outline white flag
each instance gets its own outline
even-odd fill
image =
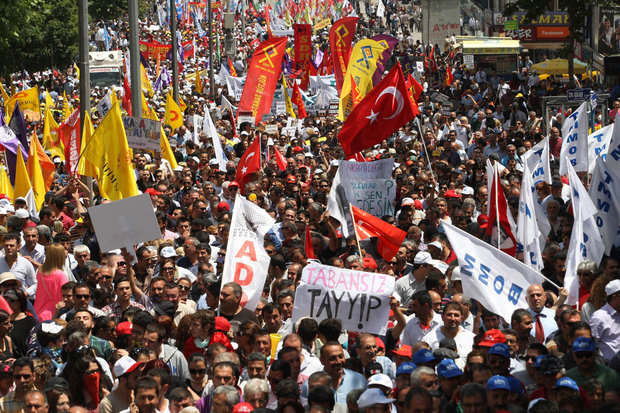
[[[613,138],[611,132],[607,148],[612,148],[608,154],[601,154],[601,156],[596,158],[593,174],[589,191],[589,195],[593,203],[598,209],[595,219],[596,224],[599,229],[605,248],[605,253],[609,254],[612,247],[617,236],[620,225],[620,195],[617,189],[620,184],[620,122],[605,128],[613,127]]]
[[[517,241],[523,246],[523,251],[524,263],[539,272],[544,266],[541,247],[540,243],[541,233],[537,224],[536,203],[532,189],[536,190],[532,180],[531,174],[528,168],[528,164],[524,163],[523,179],[522,183],[516,234]]]
[[[577,305],[579,298],[579,280],[576,272],[578,264],[584,260],[589,259],[593,261],[598,265],[604,253],[604,247],[601,235],[595,222],[596,208],[572,166],[567,164],[574,221],[567,256],[565,267],[564,287],[568,290],[569,294],[565,304],[572,305]]]
[[[462,279],[463,293],[467,296],[478,301],[488,310],[501,316],[506,320],[510,320],[514,310],[528,307],[526,300],[526,290],[532,284],[541,284],[544,280],[542,275],[521,262],[479,239],[445,222],[442,225],[453,249],[458,258]]]
[[[587,102],[583,102],[578,109],[565,119],[562,128],[562,135],[563,139],[560,152],[560,175],[564,175],[568,173],[567,164],[570,163],[576,172],[588,171],[588,142],[587,138],[588,134],[588,130],[587,109],[586,111]]]
[[[221,85],[226,85],[226,80],[227,76],[230,76],[230,73],[226,66],[227,65],[222,64],[220,68],[220,71],[217,78],[216,83],[220,84]]]
[[[274,224],[275,220],[263,209],[238,194],[234,203],[231,227],[226,251],[226,255],[222,277],[222,285],[231,282],[235,282],[241,286],[243,290],[242,301],[246,301],[245,308],[254,311],[261,296],[271,258],[264,249],[264,236]]]
[[[598,130],[588,136],[588,153],[589,173],[594,173],[595,161],[599,156],[605,160],[607,155],[608,149],[612,135],[614,125],[612,124]]]
[[[110,93],[114,93],[112,90],[105,95],[95,107],[99,114],[99,119],[103,119],[107,113],[108,113],[112,106],[112,103]]]
[[[382,18],[385,16],[385,5],[384,5],[382,0],[379,0],[376,13],[377,17]]]
[[[540,182],[544,181],[550,184],[553,182],[551,172],[549,150],[549,142],[547,137],[542,140],[523,155],[523,161],[524,165],[527,164],[527,166],[532,175],[532,181],[533,185],[537,185]]]
[[[212,139],[214,150],[215,155],[218,162],[219,170],[226,173],[226,166],[227,160],[223,153],[222,146],[217,130],[212,120],[208,105],[204,109],[205,116],[202,124],[203,128],[203,132]]]

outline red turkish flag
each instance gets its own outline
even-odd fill
[[[287,168],[288,164],[287,160],[285,158],[281,153],[279,150],[274,147],[273,146],[274,153],[274,157],[275,155],[277,165],[280,170],[283,171]]]
[[[127,75],[126,77],[125,75],[124,80],[123,86],[124,92],[122,102],[122,106],[125,111],[126,111],[128,116],[132,116],[131,99],[131,90]]]
[[[316,256],[313,248],[311,234],[309,228],[310,227],[306,227],[305,236],[305,253],[307,258],[310,259],[316,259]]]
[[[239,183],[241,193],[244,194],[245,190],[245,185],[247,182],[248,178],[251,174],[260,170],[261,164],[261,160],[260,137],[255,137],[254,140],[248,148],[240,160],[237,168],[235,180]]]
[[[454,77],[451,70],[450,65],[447,65],[445,81],[444,82],[444,86],[447,88],[451,86],[454,80]]]
[[[415,115],[400,65],[396,65],[377,86],[376,85],[353,110],[343,125],[338,137],[345,152],[345,156],[348,157],[381,142],[386,139],[399,128],[406,123],[414,119]]]
[[[497,247],[510,256],[515,257],[517,249],[517,242],[512,225],[508,217],[509,211],[507,201],[503,190],[500,184],[499,171],[497,167],[493,167],[493,177],[491,187],[488,193],[489,215],[485,236],[485,240],[492,246]]]
[[[351,206],[352,216],[357,234],[360,240],[375,237],[379,238],[377,245],[379,254],[388,262],[395,256],[407,234],[406,232],[354,206]]]

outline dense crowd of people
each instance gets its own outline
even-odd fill
[[[385,261],[372,240],[358,242],[355,236],[343,238],[326,205],[333,181],[344,154],[337,137],[342,122],[309,105],[309,113],[293,135],[283,133],[289,116],[277,113],[256,126],[242,122],[235,131],[232,110],[222,98],[236,102],[225,78],[217,75],[216,96],[209,96],[208,77],[202,94],[197,91],[191,73],[208,67],[208,44],[199,37],[181,75],[181,96],[185,103],[184,124],[177,129],[163,125],[175,157],[176,167],[159,152],[134,151],[135,178],[141,192],[149,194],[162,237],[136,246],[135,257],[124,249],[102,252],[87,208],[106,202],[95,183],[92,190],[65,170],[63,161],[55,157],[55,178],[37,217],[28,214],[25,199],[0,196],[0,412],[171,412],[256,413],[393,412],[403,413],[611,411],[620,402],[620,256],[615,248],[598,263],[586,260],[577,265],[581,298],[578,308],[566,305],[565,268],[573,223],[567,180],[558,174],[562,124],[571,111],[553,111],[548,119],[543,118],[541,98],[563,93],[568,85],[561,79],[532,73],[530,55],[519,56],[518,69],[506,74],[480,66],[467,70],[454,38],[427,48],[412,36],[420,27],[420,5],[385,1],[387,19],[360,13],[356,41],[376,33],[392,34],[399,41],[385,70],[406,56],[426,56],[426,71],[416,75],[424,89],[418,100],[420,116],[389,139],[363,152],[366,161],[393,158],[397,192],[393,215],[381,218],[408,233],[393,259]],[[530,285],[526,292],[528,308],[517,309],[509,320],[499,317],[465,294],[457,258],[441,224],[447,222],[480,239],[489,225],[486,159],[498,166],[510,213],[517,220],[524,154],[545,138],[549,141],[553,183],[540,182],[535,189],[552,229],[544,245],[544,277],[554,282]],[[357,271],[388,273],[396,279],[387,331],[383,336],[344,330],[338,318],[292,320],[296,289],[308,260],[303,237],[308,229],[318,262]],[[267,211],[277,222],[265,237],[264,247],[271,259],[262,296],[255,310],[243,308],[243,288],[238,283],[221,281],[236,195],[242,188],[247,199]],[[72,68],[14,75],[5,84],[5,90],[40,86],[42,102],[47,91],[59,110],[53,114],[61,122],[64,95],[74,107],[79,106],[78,73]],[[246,73],[254,39],[267,36],[264,14],[246,11],[235,23],[238,52],[230,60],[239,78]],[[127,48],[128,25],[121,19],[92,28],[92,49]],[[237,162],[254,139],[261,139],[262,167],[243,189],[235,179]],[[599,92],[611,92],[609,118],[612,123],[620,107],[620,85],[610,89],[585,77],[580,84]],[[140,31],[144,40],[170,42],[170,32],[145,18]],[[170,86],[164,83],[146,102],[162,116]],[[329,53],[328,31],[313,35],[314,49]],[[206,116],[212,116],[220,139],[213,141],[201,126]],[[159,65],[170,68],[170,62],[149,60],[146,70],[154,83]],[[110,91],[99,87],[91,90],[92,108]],[[194,26],[181,23],[183,40],[198,37]],[[220,169],[214,145],[220,144],[227,159],[225,171]],[[447,95],[450,115],[442,111],[436,92]],[[27,130],[43,133],[41,122],[27,122]],[[281,170],[273,151],[283,154],[288,165]],[[453,69],[453,82],[444,85],[447,65]],[[603,119],[599,106],[593,127],[599,128]],[[276,125],[278,134],[266,133],[269,125]],[[94,110],[93,122],[96,127],[102,119]],[[433,48],[434,65],[427,61]],[[110,40],[101,36],[104,25]]]

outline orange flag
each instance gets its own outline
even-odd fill
[[[36,144],[36,149],[38,157],[39,164],[42,172],[43,178],[45,184],[46,192],[50,190],[53,180],[55,169],[55,165],[45,152],[45,151],[35,134],[31,141],[31,147]],[[29,176],[33,176],[33,172],[29,163],[27,166]]]
[[[307,117],[307,113],[303,101],[300,89],[296,81],[292,82],[294,83],[292,95],[291,99],[293,104],[295,104],[298,108],[298,117],[299,119],[303,119]]]

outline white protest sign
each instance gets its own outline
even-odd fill
[[[562,126],[562,133],[563,139],[560,152],[560,167],[559,171],[560,175],[564,175],[568,173],[567,164],[570,162],[576,172],[588,171],[588,141],[587,139],[588,135],[587,102],[584,101],[571,115],[566,118]]]
[[[464,54],[463,57],[463,61],[466,66],[467,69],[473,69],[474,67],[474,55],[470,54]]]
[[[265,133],[268,134],[277,135],[278,133],[278,126],[276,125],[271,124],[265,126]]]
[[[159,151],[161,147],[160,139],[161,137],[161,122],[139,117],[122,117],[127,137],[128,144],[130,148],[155,151]]]
[[[613,124],[611,124],[598,130],[588,136],[588,155],[589,173],[594,173],[595,161],[599,155],[604,161],[606,158],[609,144],[611,139],[613,128]]]
[[[526,299],[526,290],[532,284],[542,284],[543,276],[521,262],[479,239],[472,236],[458,228],[444,222],[442,225],[453,249],[458,258],[462,278],[463,292],[466,296],[478,301],[488,310],[501,316],[506,320],[510,320],[513,312],[519,308],[529,308]]]
[[[128,252],[132,253],[134,245],[142,242],[146,242],[161,238],[162,236],[154,211],[150,196],[144,194],[92,207],[88,210],[102,253],[126,246]]]
[[[328,318],[335,318],[341,320],[343,330],[365,332],[373,334],[383,335],[387,330],[390,306],[390,297],[394,290],[394,277],[384,274],[363,272],[323,265],[316,263],[309,263],[303,270],[300,283],[296,290],[292,318],[294,323],[304,317],[311,317],[319,322]]]
[[[341,231],[345,237],[353,233],[353,228],[349,210],[349,204],[354,202],[356,198],[353,188],[362,182],[369,182],[372,180],[391,180],[392,173],[394,162],[392,158],[369,162],[341,161],[333,181],[331,190],[328,199],[328,208],[330,215],[341,223]],[[378,215],[380,211],[388,210],[383,200],[382,206],[385,207],[380,209],[376,202],[368,203],[354,204],[359,208],[380,218],[386,214]],[[383,183],[381,187],[386,189],[386,197],[388,193],[386,186],[390,184]]]
[[[226,251],[226,255],[222,277],[222,285],[230,282],[234,282],[240,285],[243,291],[242,301],[246,301],[245,308],[254,311],[262,293],[270,261],[270,257],[265,250],[263,244],[263,237],[276,221],[263,209],[238,194],[234,203],[231,227]]]
[[[424,71],[424,62],[420,61],[416,61],[416,68],[417,72],[423,73]]]
[[[373,179],[365,180],[353,179],[346,182],[340,181],[345,186],[345,190],[348,198],[351,204],[379,218],[388,215],[394,215],[394,208],[393,203],[395,199],[396,191],[396,184],[394,179]]]

